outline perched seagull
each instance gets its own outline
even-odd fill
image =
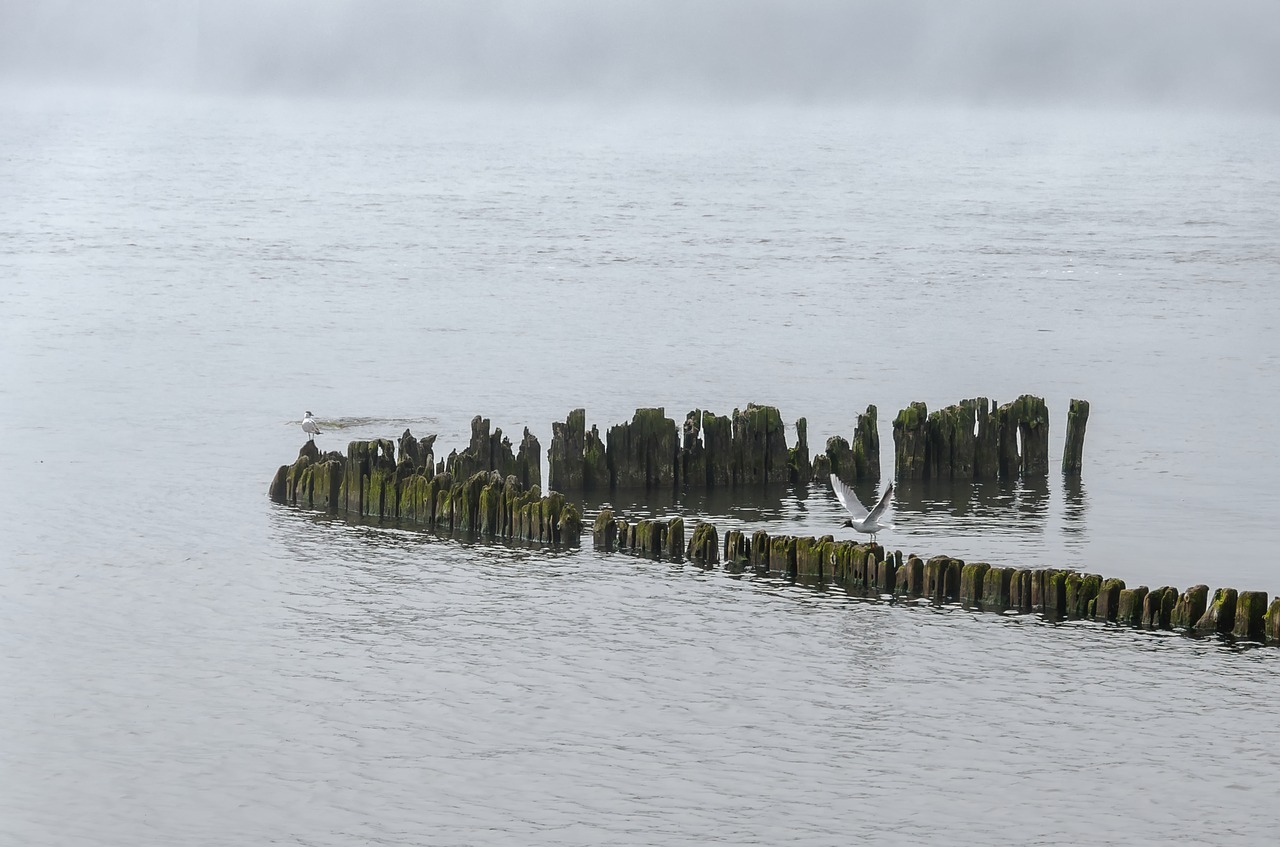
[[[304,432],[308,434],[309,440],[314,441],[314,436],[322,432],[313,417],[311,411],[306,411],[301,425]]]
[[[892,483],[874,508],[868,513],[852,490],[833,474],[830,474],[830,480],[833,491],[838,501],[852,515],[852,520],[846,520],[842,526],[854,528],[857,532],[869,534],[873,544],[876,540],[876,534],[883,529],[893,529],[893,524],[881,521],[889,507],[894,488]]]

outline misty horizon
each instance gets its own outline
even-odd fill
[[[1243,0],[1212,5],[1148,0],[1030,4],[993,0],[959,6],[926,0],[903,2],[780,2],[776,0],[590,3],[579,0],[448,2],[317,0],[126,2],[107,5],[70,0],[34,4],[0,0],[0,82],[10,86],[102,86],[204,93],[263,93],[293,95],[628,99],[657,98],[702,101],[1038,103],[1280,109],[1280,4]]]

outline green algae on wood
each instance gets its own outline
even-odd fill
[[[1235,619],[1231,632],[1234,637],[1241,640],[1264,641],[1265,621],[1268,593],[1257,591],[1240,591],[1237,597]]]
[[[906,408],[900,411],[893,423],[893,431],[895,446],[895,475],[898,480],[915,480],[925,478],[928,429],[927,424],[928,413],[926,404],[919,402],[913,402]]]
[[[1192,631],[1200,634],[1219,633],[1229,633],[1234,626],[1238,592],[1232,588],[1220,588],[1215,590],[1212,598],[1204,612],[1192,626]]]

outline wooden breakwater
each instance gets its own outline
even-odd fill
[[[1128,588],[1124,580],[1069,570],[1000,567],[941,555],[925,558],[888,551],[880,545],[835,540],[830,534],[819,538],[730,530],[722,538],[712,523],[695,522],[687,542],[685,518],[630,520],[603,508],[592,523],[594,548],[675,562],[688,561],[706,568],[722,563],[725,571],[781,578],[817,588],[840,589],[855,597],[926,601],[939,604],[957,603],[967,609],[1003,614],[1039,614],[1050,620],[1085,620],[1149,630],[1178,631],[1197,635],[1220,634],[1244,641],[1280,644],[1280,596],[1268,605],[1268,593],[1221,588],[1211,592],[1207,585],[1194,585],[1182,592],[1172,586]]]
[[[488,420],[473,422],[473,441],[467,449],[436,465],[432,450],[435,436],[416,440],[407,429],[397,444],[389,439],[350,442],[347,452],[321,452],[312,441],[305,443],[294,463],[280,467],[270,485],[269,496],[275,502],[348,516],[396,522],[440,531],[493,539],[506,539],[565,545],[579,544],[582,524],[580,510],[558,492],[541,495],[537,462],[522,463],[506,443],[488,436]]]
[[[837,434],[828,438],[822,451],[811,454],[806,417],[794,421],[795,443],[788,446],[782,415],[776,407],[750,404],[725,416],[699,409],[688,412],[680,427],[661,407],[637,409],[631,421],[609,426],[603,439],[596,425],[587,430],[585,409],[574,409],[563,422],[555,422],[548,455],[550,488],[569,493],[635,488],[683,490],[781,483],[802,484],[834,474],[849,484],[881,478],[880,440],[876,407],[872,405],[857,417],[851,440]],[[1045,478],[1049,470],[1049,411],[1043,398],[1026,395],[1002,406],[978,397],[930,413],[924,403],[913,403],[898,413],[893,423],[895,479],[965,479]],[[1066,425],[1063,472],[1071,477],[1080,474],[1089,403],[1072,399]]]

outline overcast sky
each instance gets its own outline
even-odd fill
[[[1280,0],[696,0],[125,0],[0,0],[0,79],[9,84],[100,85],[224,92],[485,97],[628,98],[880,102],[899,101],[1129,103],[1280,109]]]

